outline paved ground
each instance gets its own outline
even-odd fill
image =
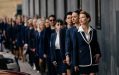
[[[22,72],[28,73],[32,75],[41,75],[40,73],[37,73],[37,71],[32,69],[30,65],[28,64],[28,62],[23,62],[19,60],[20,70]],[[8,52],[10,50],[6,49],[3,47],[4,52]],[[0,48],[1,49],[1,48]],[[1,50],[0,50],[1,51]],[[28,57],[27,57],[28,58]]]
[[[30,73],[28,74],[35,75],[42,75],[39,73],[36,72],[38,71],[33,70],[30,65],[26,62],[19,61],[21,72]]]

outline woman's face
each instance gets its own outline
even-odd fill
[[[55,26],[56,30],[58,30],[59,31],[62,27],[60,23],[58,21]]]
[[[46,28],[50,27],[49,20],[47,19],[46,18],[45,23]]]
[[[70,25],[72,24],[72,15],[67,15],[66,20],[67,24]]]
[[[80,13],[79,18],[80,25],[87,25],[89,22],[89,18],[87,18],[85,14],[81,14]]]
[[[73,12],[72,15],[72,22],[75,24],[79,22],[79,21],[78,18],[79,20],[79,15],[77,13]]]
[[[33,22],[33,27],[36,28],[37,28],[36,22],[37,24],[37,19],[34,19]]]
[[[54,17],[50,17],[49,20],[49,22],[50,26],[54,26],[55,24],[55,18]]]
[[[28,20],[28,25],[29,27],[33,27],[33,20],[31,19]]]
[[[41,22],[39,26],[40,30],[43,30],[45,27],[44,22]]]

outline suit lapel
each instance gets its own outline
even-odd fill
[[[88,42],[87,40],[84,32],[80,32],[81,35],[84,40],[87,44],[91,44],[90,43],[92,40],[93,35],[93,31],[91,29],[90,34],[90,40]]]
[[[92,40],[93,36],[93,30],[92,30],[88,33],[90,33],[90,37],[89,44]]]

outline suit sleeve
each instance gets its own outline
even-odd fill
[[[68,55],[70,55],[70,44],[71,44],[70,40],[71,42],[70,38],[70,34],[69,30],[66,30],[66,35],[65,40],[66,38],[65,43],[65,48],[66,52],[65,50],[66,54],[65,52],[66,57]]]
[[[53,37],[54,37],[52,33],[51,36],[50,45],[51,47],[50,48],[51,56],[51,60],[52,62],[55,61],[55,54],[53,46]]]
[[[73,39],[74,37],[73,42],[73,64],[74,66],[78,66],[78,65],[79,57],[78,59],[79,55],[78,52],[79,54],[78,49],[78,44],[77,40],[78,42],[77,31],[74,30],[72,36],[73,34]]]

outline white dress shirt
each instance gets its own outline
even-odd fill
[[[60,36],[58,31],[57,34],[55,44],[55,49],[60,49],[60,37],[59,39]]]
[[[90,39],[90,35],[91,37],[90,32],[92,29],[91,27],[88,28],[88,32],[86,34],[84,31],[81,25],[78,30],[78,32],[81,31],[85,33],[86,40],[89,41]]]

